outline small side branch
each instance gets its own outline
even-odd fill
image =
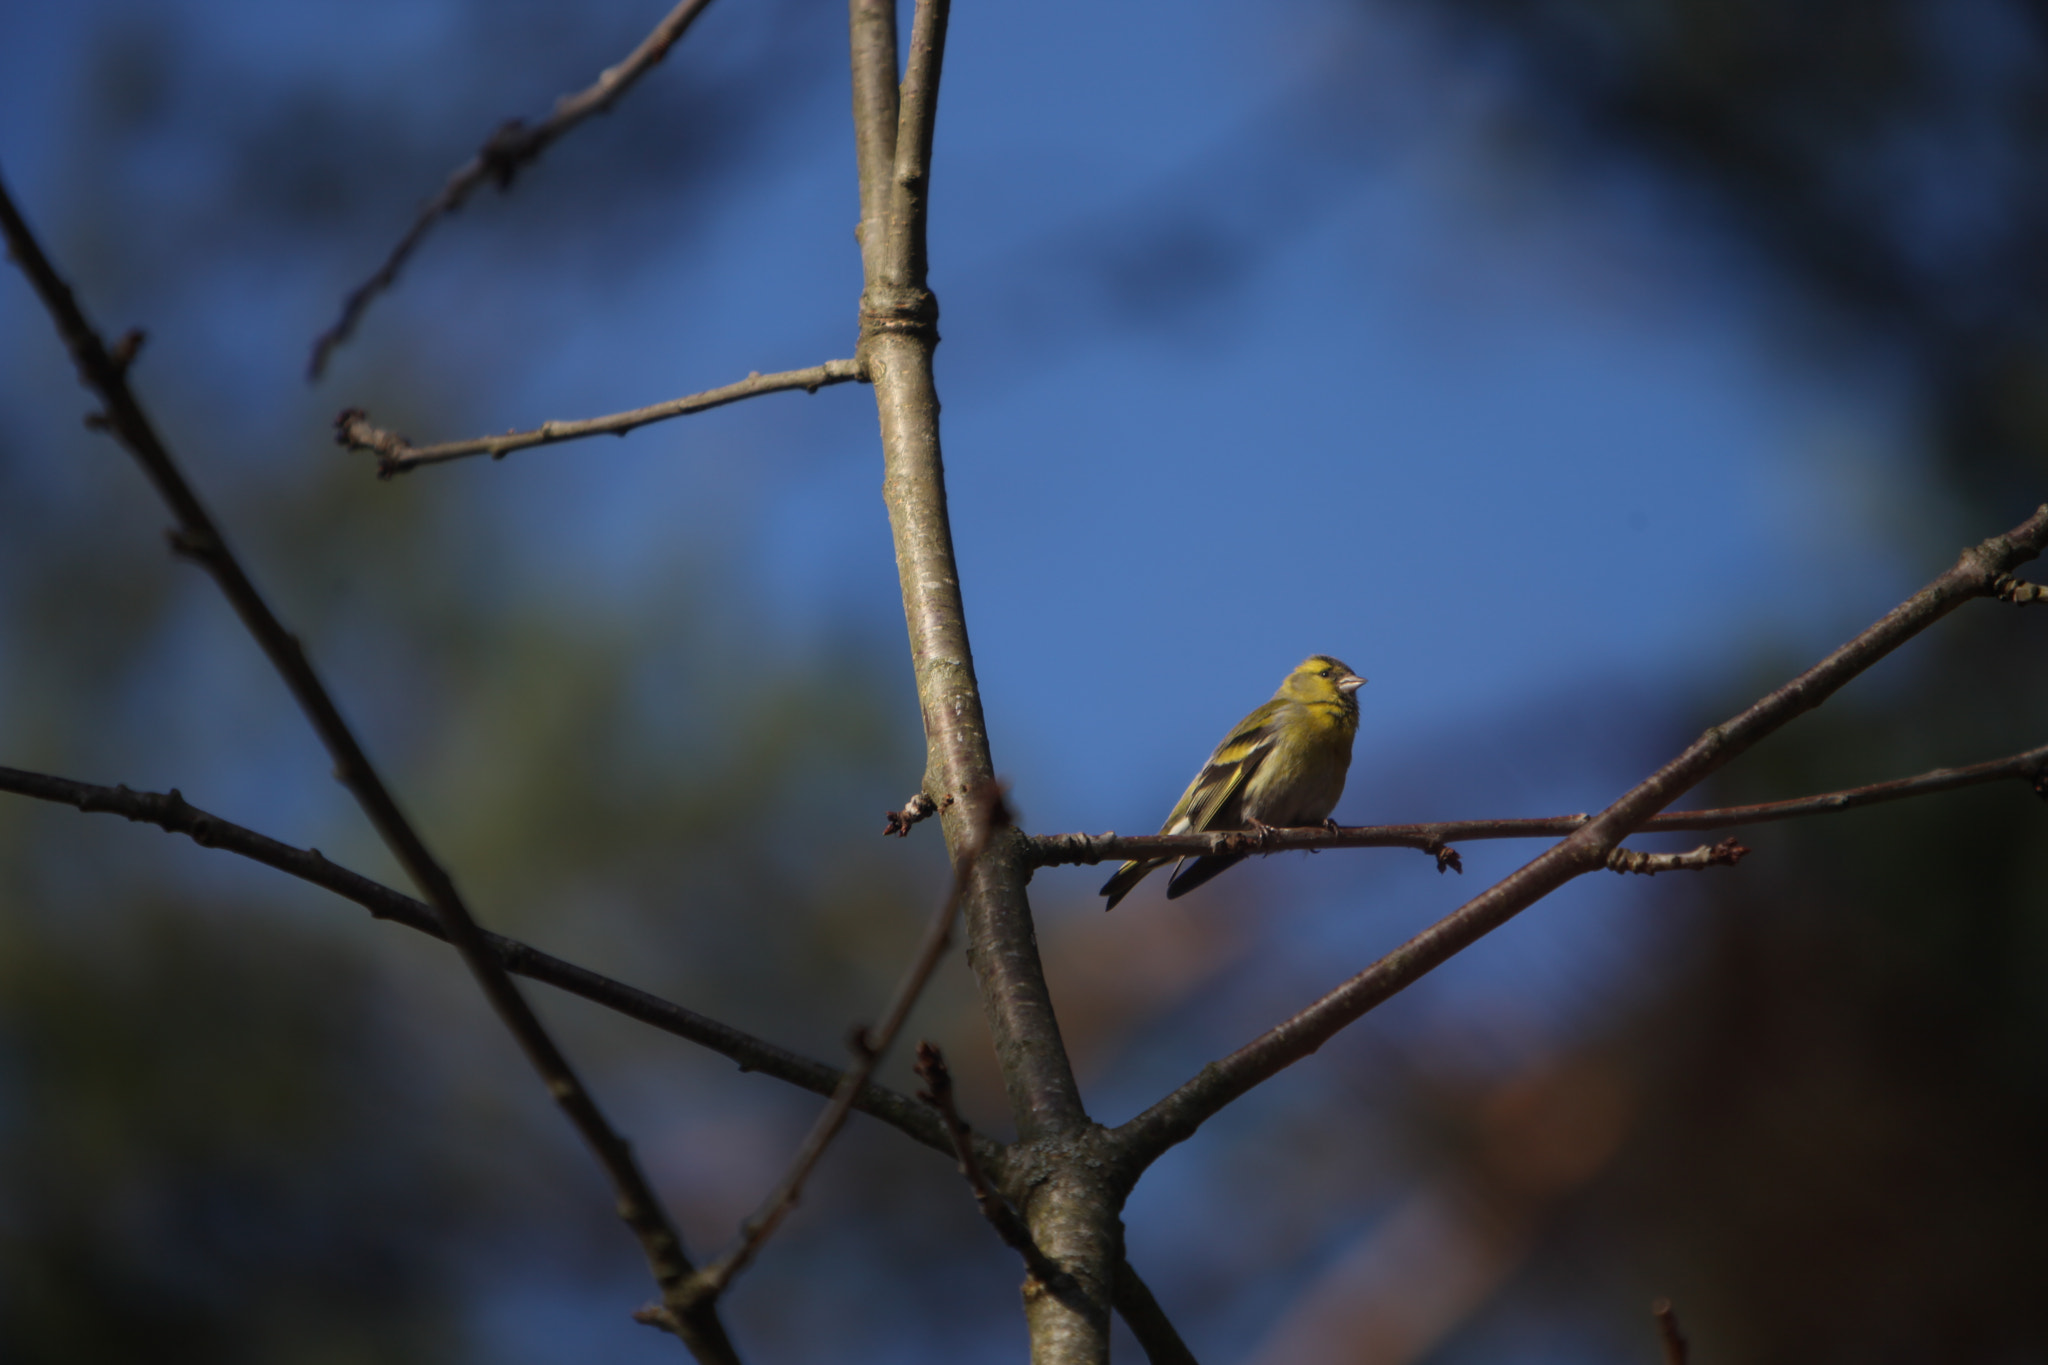
[[[1611,850],[1607,857],[1607,868],[1617,873],[1652,875],[1662,872],[1702,870],[1709,867],[1736,865],[1752,851],[1731,837],[1711,846],[1704,845],[1685,853],[1661,854],[1619,847]]]
[[[1056,1283],[1063,1275],[1037,1245],[1020,1216],[988,1181],[975,1154],[970,1127],[960,1118],[954,1103],[952,1081],[940,1048],[926,1040],[917,1046],[915,1072],[926,1087],[916,1097],[936,1110],[953,1143],[959,1171],[983,1215],[1005,1243],[1022,1256],[1031,1275],[1045,1284]]]
[[[941,804],[933,801],[931,797],[920,791],[907,800],[902,809],[885,812],[887,822],[883,832],[884,836],[907,838],[912,827],[942,810]],[[952,799],[948,797],[946,804],[950,804]]]
[[[1219,832],[1171,836],[1134,836],[1069,834],[1035,836],[1027,842],[1028,855],[1036,867],[1223,853],[1262,854],[1302,849],[1404,847],[1455,858],[1451,843],[1481,840],[1567,836],[1586,825],[1594,817],[1578,813],[1570,816],[1461,821],[1382,826],[1282,829],[1259,835],[1246,832]],[[1831,813],[2015,778],[2042,789],[2048,785],[2048,744],[1996,760],[1795,799],[1698,811],[1661,813],[1637,826],[1638,833],[1716,830]]]
[[[708,1365],[737,1365],[736,1354],[713,1305],[675,1301],[694,1271],[678,1233],[626,1141],[611,1124],[499,960],[446,870],[434,858],[369,760],[296,637],[286,630],[246,572],[130,389],[123,356],[108,350],[1,186],[0,221],[11,254],[40,296],[86,384],[104,402],[104,426],[131,453],[175,519],[172,547],[207,571],[279,674],[331,757],[338,777],[431,906],[486,998],[613,1184],[619,1213],[634,1234],[666,1301],[676,1308],[676,1331],[693,1354]]]
[[[2020,605],[2037,604],[2048,600],[2048,586],[2023,581],[2006,574],[1998,580],[1994,587],[1994,595],[2000,600]]]
[[[337,320],[315,340],[309,365],[309,378],[319,380],[333,351],[350,337],[373,299],[393,285],[399,272],[434,223],[460,208],[474,190],[487,181],[495,181],[501,190],[508,190],[518,172],[535,159],[551,144],[586,119],[609,108],[646,72],[660,62],[711,0],[681,0],[622,62],[605,70],[589,88],[558,99],[550,116],[535,126],[514,118],[501,126],[470,161],[459,167],[417,217],[377,270],[348,296]]]
[[[996,830],[1009,827],[1010,817],[999,790],[992,784],[972,797],[975,824],[968,846],[962,850],[948,894],[930,923],[917,954],[878,1029],[856,1028],[852,1041],[856,1061],[811,1130],[789,1170],[760,1211],[744,1225],[739,1244],[691,1278],[687,1301],[710,1305],[751,1262],[800,1199],[804,1185],[844,1123],[854,1099],[890,1048],[950,943],[955,920],[979,859]]]
[[[814,367],[764,375],[755,371],[742,381],[634,410],[594,418],[543,423],[539,428],[416,447],[402,436],[373,425],[363,410],[350,407],[339,414],[334,422],[337,443],[349,449],[369,451],[377,456],[379,477],[388,479],[417,467],[484,454],[497,460],[514,451],[601,435],[624,435],[645,425],[716,408],[759,395],[795,390],[815,393],[819,388],[865,379],[858,361],[847,359],[829,361]]]

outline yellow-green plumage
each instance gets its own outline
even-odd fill
[[[1367,681],[1332,656],[1314,655],[1295,668],[1270,701],[1253,711],[1218,745],[1163,824],[1160,834],[1315,825],[1325,822],[1342,794],[1358,722],[1356,690]],[[1197,887],[1243,859],[1241,854],[1199,856],[1174,871],[1166,893],[1169,900]],[[1152,870],[1173,859],[1162,858],[1125,862],[1100,890],[1110,910]]]

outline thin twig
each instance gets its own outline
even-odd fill
[[[811,1130],[788,1171],[756,1215],[745,1222],[739,1244],[695,1276],[690,1292],[699,1302],[713,1302],[750,1263],[799,1201],[804,1185],[844,1123],[856,1095],[889,1050],[950,943],[954,922],[980,857],[996,831],[1008,827],[1009,816],[999,789],[992,785],[970,798],[975,834],[961,852],[947,896],[929,924],[920,947],[878,1029],[856,1028],[852,1041],[856,1060]]]
[[[459,167],[424,208],[375,273],[350,293],[336,322],[315,340],[309,366],[309,378],[319,379],[333,350],[349,338],[373,299],[393,285],[399,272],[434,222],[460,208],[473,191],[487,180],[495,180],[502,191],[508,189],[518,172],[561,136],[592,115],[608,109],[635,81],[660,62],[711,0],[682,0],[623,61],[604,71],[588,89],[559,98],[548,118],[531,127],[517,118],[504,123],[468,162]]]
[[[1711,867],[1736,865],[1751,851],[1731,836],[1714,845],[1703,845],[1691,851],[1682,853],[1653,853],[1640,850],[1618,847],[1610,851],[1605,861],[1608,869],[1617,873],[1652,875],[1662,872],[1700,870]]]
[[[1688,1344],[1680,1329],[1675,1310],[1669,1299],[1659,1298],[1652,1304],[1652,1312],[1658,1331],[1664,1365],[1688,1365],[1689,1355]]]
[[[635,1234],[667,1302],[694,1273],[678,1234],[626,1142],[611,1125],[512,980],[454,887],[379,777],[298,642],[281,624],[227,545],[211,516],[178,468],[127,384],[125,364],[108,351],[23,221],[4,188],[0,186],[0,222],[13,256],[40,295],[86,384],[103,399],[105,427],[132,453],[176,518],[172,548],[206,568],[286,684],[335,763],[335,772],[432,907],[487,998],[612,1181],[621,1215]],[[678,1312],[678,1333],[700,1361],[737,1365],[733,1346],[709,1303]]]
[[[1793,719],[1819,705],[1847,682],[1967,601],[1992,594],[2000,577],[2037,556],[2048,541],[2048,504],[2018,527],[1964,551],[1955,566],[1819,663],[1723,724],[1711,728],[1684,751],[1564,840],[1289,1019],[1201,1072],[1110,1135],[1123,1157],[1140,1169],[1236,1098],[1322,1046],[1341,1029],[1570,880],[1605,865],[1609,852],[1671,801]]]
[[[928,1041],[918,1044],[914,1071],[926,1086],[916,1097],[935,1110],[951,1139],[959,1170],[983,1215],[1006,1244],[1022,1256],[1031,1275],[1044,1283],[1055,1283],[1063,1274],[1036,1244],[1022,1218],[987,1180],[974,1149],[972,1129],[960,1118],[954,1102],[952,1080],[940,1049]]]
[[[727,405],[753,396],[799,389],[813,394],[820,388],[865,378],[856,360],[832,360],[814,367],[765,375],[755,372],[742,381],[634,410],[589,419],[545,422],[539,428],[417,447],[404,437],[372,425],[363,409],[347,408],[335,419],[336,442],[348,448],[369,451],[377,455],[379,477],[389,478],[417,467],[483,454],[497,460],[514,451],[601,435],[622,435],[646,425]]]
[[[1029,857],[1039,866],[1224,853],[1263,854],[1290,850],[1389,847],[1415,848],[1442,856],[1455,841],[1567,836],[1589,823],[1593,816],[1582,814],[1556,817],[1458,821],[1384,826],[1278,829],[1264,835],[1241,832],[1137,836],[1067,834],[1036,836],[1028,841]],[[1637,826],[1637,833],[1723,829],[1824,814],[2008,779],[2038,783],[2048,776],[2048,744],[2003,758],[1964,767],[1937,769],[1911,777],[1783,801],[1697,811],[1661,813]]]
[[[186,837],[204,847],[234,853],[336,894],[381,918],[446,941],[441,919],[429,905],[327,859],[317,849],[305,850],[270,838],[188,803],[177,790],[162,794],[93,784],[0,766],[0,790],[76,808],[82,812],[112,814]],[[833,1095],[845,1077],[841,1071],[635,987],[545,953],[521,941],[486,931],[485,939],[508,971],[539,981],[727,1057],[744,1071],[760,1073],[822,1096]],[[939,1152],[955,1154],[953,1138],[925,1105],[872,1081],[861,1089],[854,1106]],[[970,1137],[981,1162],[1001,1159],[1001,1147],[976,1133]]]

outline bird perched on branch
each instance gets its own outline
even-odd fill
[[[1246,716],[1216,748],[1160,828],[1161,835],[1324,824],[1342,794],[1358,722],[1356,690],[1367,682],[1345,664],[1327,655],[1314,655],[1290,672],[1272,699]],[[1165,893],[1171,900],[1204,883],[1244,858],[1242,853],[1180,858]],[[1126,861],[1100,890],[1110,910],[1154,869],[1173,859],[1157,858]]]

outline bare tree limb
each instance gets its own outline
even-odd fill
[[[1264,854],[1292,850],[1385,847],[1413,848],[1440,855],[1455,841],[1564,836],[1582,828],[1594,817],[1580,814],[1555,817],[1459,821],[1383,826],[1280,829],[1263,836],[1247,832],[1215,832],[1174,836],[1050,835],[1032,837],[1027,847],[1034,865],[1045,866],[1222,853]],[[1636,833],[1725,829],[1829,813],[2015,778],[2033,784],[2048,797],[2048,744],[2004,758],[1795,799],[1698,811],[1661,813],[1638,825]]]
[[[714,1302],[738,1274],[747,1267],[800,1199],[804,1185],[844,1123],[855,1099],[893,1043],[950,943],[960,904],[973,878],[979,858],[997,831],[1009,827],[1010,819],[999,789],[992,783],[970,798],[976,827],[975,841],[962,851],[949,892],[928,927],[917,954],[899,986],[879,1029],[856,1028],[852,1041],[856,1059],[811,1130],[786,1175],[758,1213],[744,1225],[740,1243],[696,1276],[690,1292],[705,1302]]]
[[[213,519],[183,476],[126,382],[132,347],[110,354],[38,244],[4,188],[0,186],[0,224],[12,255],[42,299],[85,382],[105,402],[104,425],[134,456],[174,515],[173,548],[207,570],[278,672],[336,764],[336,773],[433,908],[484,994],[613,1182],[620,1214],[637,1237],[665,1298],[681,1293],[693,1271],[678,1234],[626,1142],[613,1128],[499,960],[446,872],[434,859],[379,777],[297,640],[282,625],[227,545]],[[737,1357],[711,1303],[677,1308],[677,1333],[700,1361],[736,1365]]]
[[[624,435],[642,426],[727,405],[753,396],[799,389],[813,394],[821,387],[864,379],[858,362],[846,358],[803,369],[762,375],[758,371],[735,383],[634,410],[588,419],[546,422],[538,428],[417,447],[402,436],[374,426],[362,409],[346,408],[335,420],[336,443],[351,449],[370,451],[377,456],[379,477],[389,478],[417,467],[483,454],[497,460],[514,451],[601,435]]]
[[[426,205],[377,270],[348,296],[336,321],[315,340],[309,365],[309,378],[319,380],[333,351],[350,337],[373,299],[393,285],[399,272],[434,223],[460,208],[474,190],[488,180],[507,190],[519,171],[558,139],[586,119],[609,108],[646,72],[660,62],[711,0],[682,0],[624,60],[602,72],[594,84],[579,92],[558,99],[551,114],[539,124],[530,126],[516,118],[505,123],[487,140],[472,159],[460,166]]]
[[[305,850],[270,838],[187,803],[177,790],[162,794],[98,785],[0,766],[0,789],[92,813],[113,814],[184,836],[203,847],[234,853],[329,891],[368,910],[372,915],[447,941],[441,920],[429,905],[326,859],[317,849]],[[519,940],[486,931],[485,939],[508,971],[546,984],[730,1058],[744,1071],[757,1072],[822,1096],[832,1096],[844,1081],[843,1072],[630,985],[550,955]],[[870,1080],[859,1092],[854,1106],[938,1152],[955,1154],[956,1142],[926,1106]],[[1001,1161],[1001,1145],[972,1133],[979,1162]]]
[[[1794,718],[1818,706],[1848,681],[1972,598],[1992,595],[2000,578],[2048,546],[2048,504],[2013,530],[1965,550],[1955,566],[1829,656],[1724,724],[1712,727],[1683,752],[1548,851],[1391,952],[1301,1012],[1203,1071],[1110,1135],[1118,1154],[1140,1168],[1195,1132],[1205,1120],[1248,1090],[1316,1050],[1344,1027],[1566,882],[1605,865],[1609,853],[1663,806]]]

